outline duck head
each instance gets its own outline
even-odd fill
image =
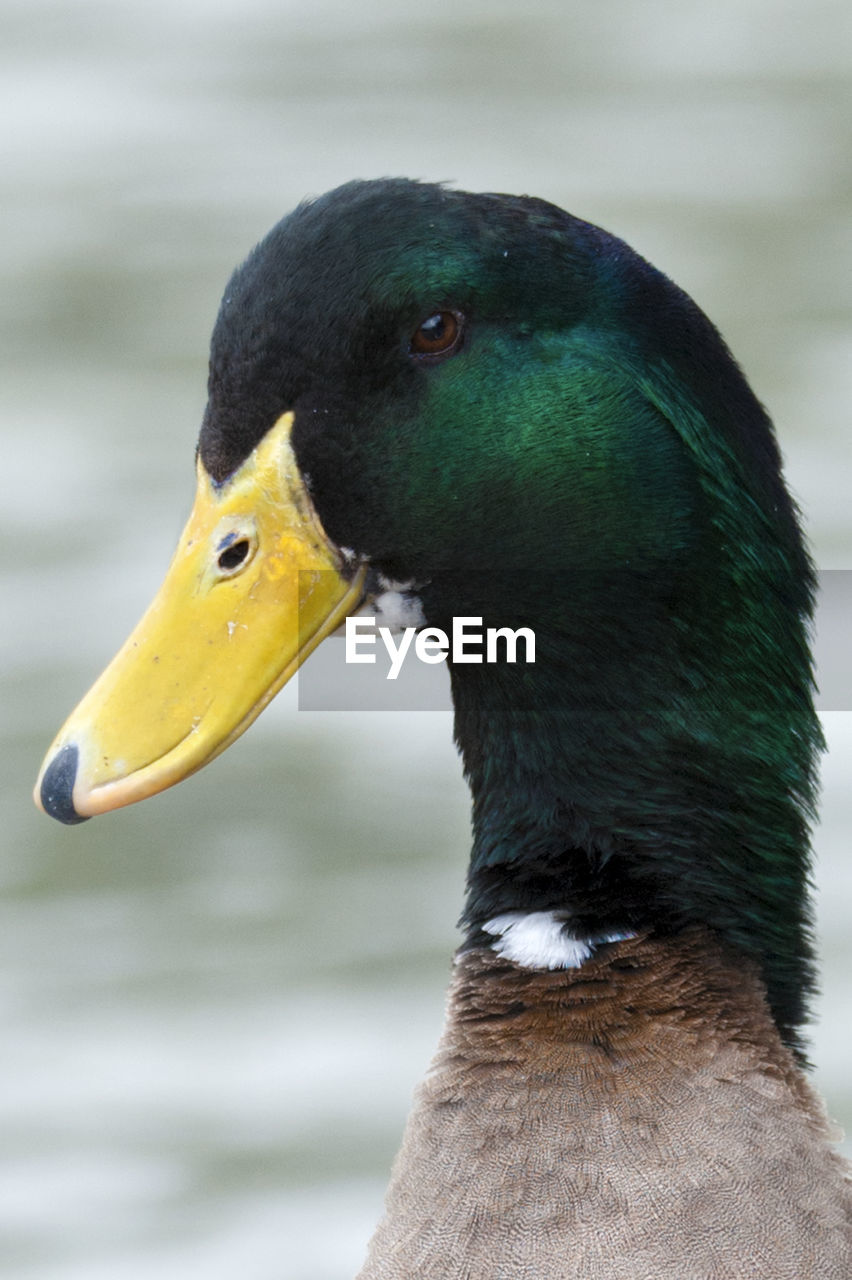
[[[474,839],[466,920],[469,938],[483,940],[482,924],[507,911],[561,910],[584,938],[710,922],[726,941],[760,960],[779,1027],[792,1040],[808,986],[807,829],[816,745],[807,632],[813,583],[770,423],[715,329],[687,295],[617,238],[540,200],[392,180],[352,183],[293,211],[254,249],[226,289],[212,338],[208,403],[198,443],[196,503],[159,597],[52,745],[35,790],[39,805],[69,823],[153,794],[201,767],[236,739],[318,643],[346,617],[392,589],[424,623],[449,629],[453,616],[481,616],[485,625],[532,628],[537,636],[534,666],[450,664],[458,740],[474,798]]]

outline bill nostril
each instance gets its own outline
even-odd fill
[[[251,547],[248,539],[244,538],[234,542],[222,550],[218,558],[218,565],[223,572],[232,572],[241,567],[248,558]]]
[[[48,815],[66,824],[77,824],[89,819],[76,813],[73,802],[73,790],[76,778],[79,754],[77,746],[72,743],[65,746],[54,756],[44,774],[41,785],[40,798],[42,807]]]

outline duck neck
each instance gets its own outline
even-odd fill
[[[757,963],[780,1034],[793,1048],[812,981],[807,891],[808,819],[815,742],[806,651],[801,633],[797,681],[778,677],[779,655],[758,639],[744,656],[740,628],[718,625],[719,610],[703,609],[699,599],[655,598],[654,582],[632,579],[595,584],[598,614],[571,622],[544,616],[534,666],[455,667],[451,670],[458,742],[473,795],[473,841],[465,916],[469,945],[494,945],[499,923],[543,912],[563,936],[586,944],[645,932],[667,937],[696,925],[709,925],[722,943]],[[614,628],[613,617],[631,620]],[[591,948],[578,949],[578,963]]]

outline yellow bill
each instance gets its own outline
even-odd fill
[[[67,721],[48,753],[35,789],[36,804],[63,822],[75,822],[153,795],[201,768],[240,736],[310,654],[363,600],[364,569],[348,573],[337,550],[324,533],[301,478],[290,444],[293,413],[280,418],[245,462],[224,484],[216,487],[199,462],[195,503],[160,592],[120,652]]]

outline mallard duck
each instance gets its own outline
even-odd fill
[[[534,661],[449,659],[456,736],[473,798],[473,839],[463,923],[442,1043],[414,1105],[361,1280],[846,1279],[852,1272],[851,1174],[833,1150],[821,1103],[806,1080],[800,1031],[814,983],[808,895],[808,845],[820,735],[813,708],[808,631],[815,582],[769,420],[713,325],[684,293],[619,239],[541,200],[391,180],[351,183],[294,210],[251,253],[228,284],[212,337],[208,402],[198,442],[196,503],[159,597],[52,745],[36,789],[39,805],[69,823],[153,794],[201,767],[233,742],[321,640],[367,605],[398,624],[451,632],[454,619],[477,617],[484,628],[534,632]]]

